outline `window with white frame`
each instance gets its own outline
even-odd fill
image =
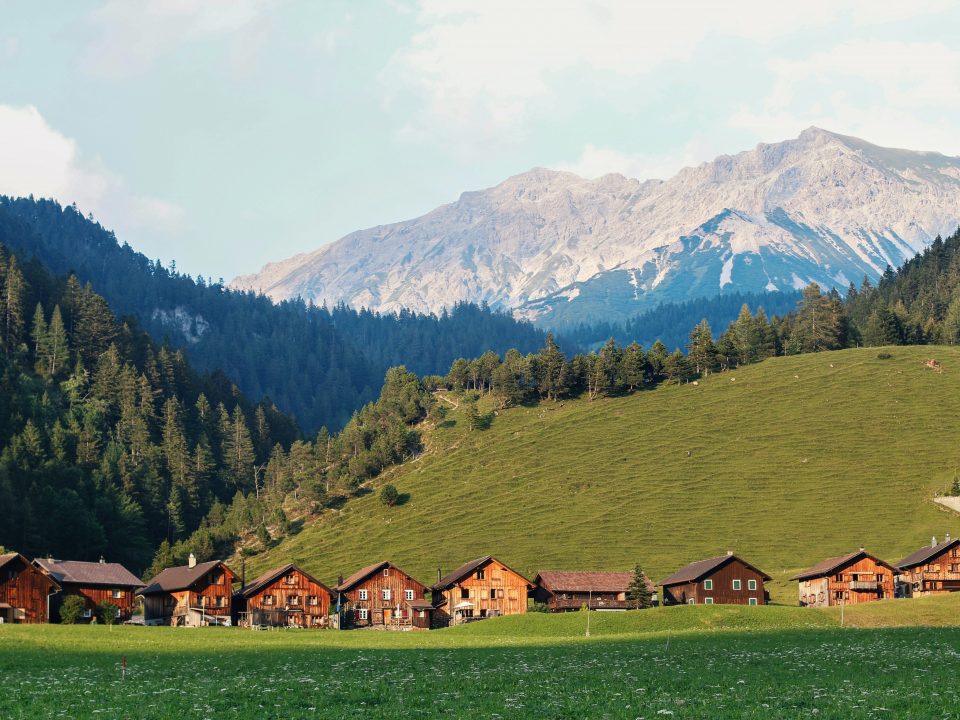
[[[88,618],[92,617],[92,611],[89,607],[84,610],[83,616],[84,618]]]
[[[368,618],[368,610],[365,608],[362,608],[358,609],[358,618],[361,620],[366,621]]]
[[[749,598],[749,605],[758,605],[758,601],[757,598]]]
[[[389,577],[390,573],[389,568],[384,568],[383,571],[382,575],[385,577]]]
[[[318,601],[318,596],[309,596],[308,600],[308,604],[311,606],[316,606],[319,604]]]
[[[391,600],[391,590],[388,588],[383,588],[382,591],[382,599],[387,601]]]
[[[706,590],[712,590],[713,588],[713,580],[711,579],[707,579],[703,581],[703,588]]]
[[[364,601],[368,600],[368,590],[366,589],[360,589],[358,592],[358,599],[362,601]]]
[[[704,604],[710,605],[714,604],[714,601],[712,597],[706,597],[704,600]]]
[[[123,591],[118,589],[113,589],[111,595],[113,599],[121,599],[125,596]]]
[[[733,579],[732,582],[732,589],[738,591],[742,589],[742,583],[740,579]]]
[[[414,590],[410,589],[406,589],[405,592],[405,599],[408,600],[413,600],[414,598]]]
[[[687,600],[687,604],[690,605],[694,605],[695,603],[695,598],[690,598]]]
[[[749,579],[748,582],[748,589],[752,591],[758,590],[757,589],[757,581],[754,579]]]

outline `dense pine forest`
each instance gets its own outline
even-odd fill
[[[225,289],[222,279],[193,278],[151,260],[116,239],[115,235],[71,206],[62,207],[55,201],[0,197],[0,241],[23,259],[37,257],[53,274],[75,274],[83,284],[89,282],[119,316],[132,315],[156,340],[187,351],[192,365],[203,371],[223,370],[250,398],[268,397],[307,430],[343,427],[356,409],[375,399],[387,368],[402,364],[419,374],[441,373],[459,355],[479,355],[490,348],[501,353],[513,346],[529,352],[543,344],[543,333],[529,324],[475,305],[458,305],[437,316],[405,312],[384,315],[337,306],[331,308],[309,306],[299,300],[274,304],[266,297]]]

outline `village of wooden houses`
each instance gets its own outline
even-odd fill
[[[622,611],[632,607],[628,594],[633,572],[579,571],[540,571],[531,581],[491,555],[471,560],[445,575],[438,568],[436,581],[430,587],[387,560],[359,569],[330,588],[293,563],[275,568],[248,582],[220,560],[197,562],[192,554],[187,565],[168,568],[145,583],[120,564],[38,558],[32,561],[16,552],[0,555],[0,623],[58,623],[60,606],[71,594],[83,598],[83,621],[95,622],[96,608],[106,602],[117,608],[117,622],[188,627],[231,625],[252,628],[309,628],[426,630],[528,612],[532,605],[547,612],[588,611]],[[845,555],[829,558],[790,578],[798,583],[800,607],[824,607],[960,591],[960,539],[948,536],[940,543],[936,539],[893,565],[862,549]],[[721,556],[693,562],[654,585],[644,578],[653,605],[716,604],[769,605],[769,594],[765,587],[773,578],[731,551]]]

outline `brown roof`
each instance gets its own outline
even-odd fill
[[[852,561],[862,556],[870,558],[876,563],[889,569],[895,572],[895,568],[884,561],[861,549],[861,550],[841,556],[834,557],[826,559],[802,572],[788,579],[791,580],[804,580],[831,574],[838,569],[848,564]]]
[[[771,577],[754,566],[733,554],[725,555],[694,562],[682,568],[667,578],[656,584],[660,586],[665,586],[697,581],[701,578],[711,573],[730,561],[736,560],[760,574],[765,581],[772,581]]]
[[[925,546],[911,554],[896,564],[897,569],[907,569],[925,563],[931,559],[940,555],[951,548],[960,544],[960,538],[957,538],[944,541],[938,544]]]
[[[62,589],[59,584],[55,579],[44,574],[38,569],[31,564],[27,558],[16,552],[11,552],[0,555],[0,569],[1,569],[16,559],[19,559],[25,568],[38,574],[45,578],[50,584],[54,588],[58,590]]]
[[[166,569],[149,581],[146,587],[139,591],[140,594],[145,595],[184,590],[190,587],[218,565],[222,565],[226,570],[230,570],[219,559],[196,564],[192,569],[188,566],[179,566]]]
[[[433,610],[434,607],[430,601],[422,599],[411,600],[405,601],[407,606],[414,610]]]
[[[334,590],[338,592],[345,592],[374,573],[385,567],[393,567],[389,561],[383,561],[367,566],[355,572],[341,583],[335,586]]]
[[[95,562],[68,561],[38,558],[33,563],[59,583],[135,588],[144,587],[144,583],[131,573],[122,564]]]
[[[248,598],[265,588],[279,578],[294,570],[298,571],[311,581],[323,588],[329,595],[333,592],[326,586],[301,569],[296,567],[293,563],[292,563],[267,571],[252,582],[241,589],[237,594],[243,597]]]
[[[634,572],[575,571],[540,571],[533,582],[551,592],[626,592],[634,576]],[[649,579],[645,578],[648,589],[653,590],[653,586]]]
[[[491,561],[496,560],[493,556],[488,555],[468,562],[462,565],[441,578],[438,582],[431,587],[432,590],[442,590],[450,588],[466,576],[483,565]],[[525,580],[528,585],[532,587],[532,583],[523,576],[501,562],[504,567]]]

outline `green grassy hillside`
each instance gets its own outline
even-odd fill
[[[781,581],[794,571],[862,545],[892,562],[958,525],[956,517],[930,500],[948,488],[960,463],[960,349],[938,347],[886,348],[893,358],[879,360],[877,348],[773,359],[688,385],[665,387],[623,398],[543,404],[501,411],[487,431],[467,431],[462,402],[445,423],[427,433],[428,450],[421,458],[389,472],[385,478],[410,498],[401,506],[385,508],[374,493],[350,502],[270,551],[249,560],[248,576],[267,566],[293,560],[328,582],[379,559],[390,559],[429,584],[440,565],[446,571],[468,559],[490,552],[531,578],[538,569],[629,569],[638,561],[657,580],[686,562],[734,550]],[[793,603],[793,588],[779,581],[774,597]],[[945,369],[937,374],[922,364],[934,356]]]

